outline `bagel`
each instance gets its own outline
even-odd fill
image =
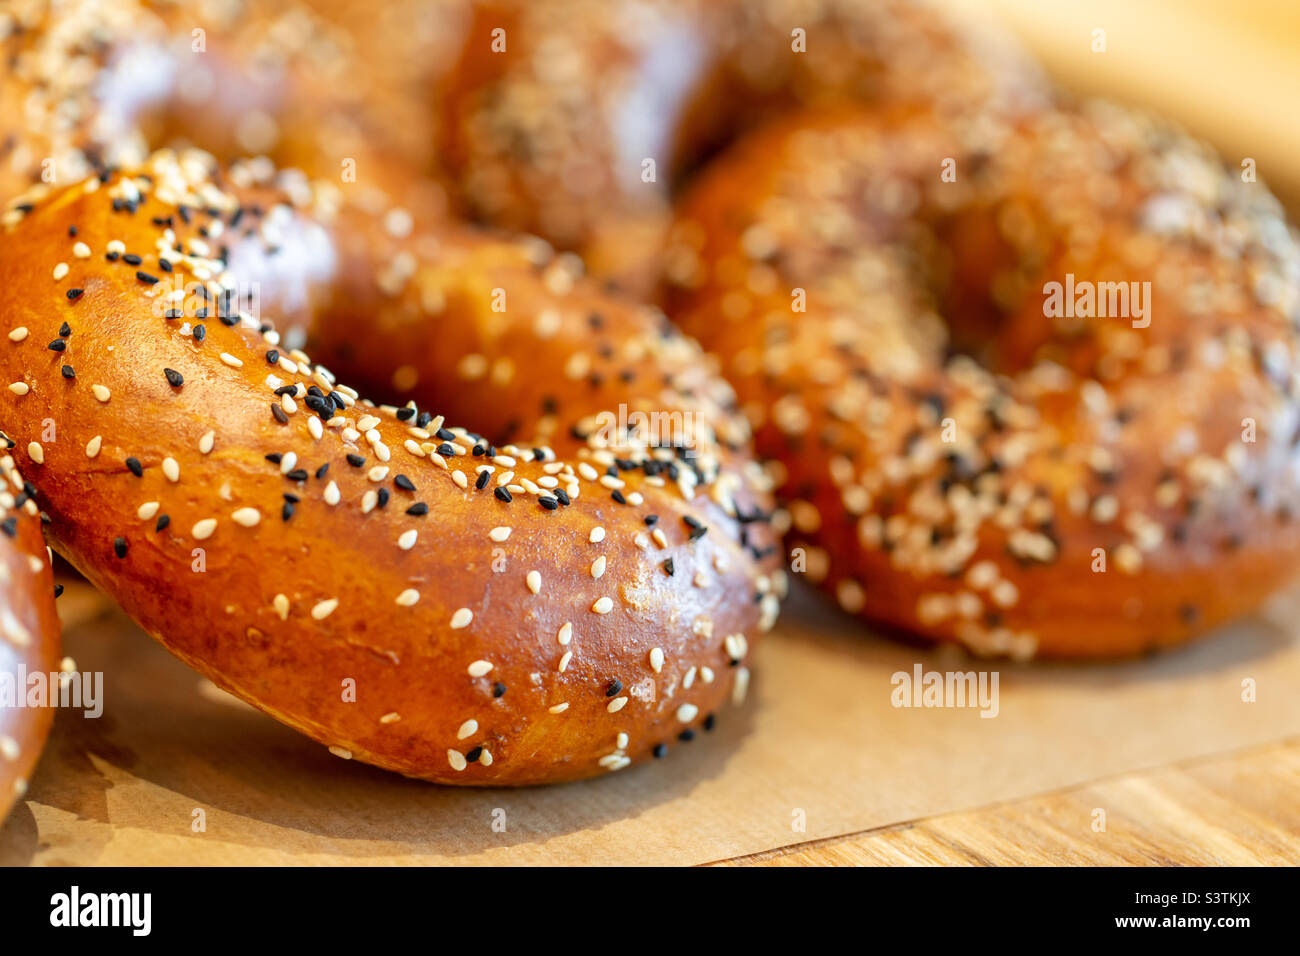
[[[23,481],[5,441],[0,447],[0,821],[6,816],[11,806],[25,794],[28,781],[52,722],[53,710],[48,701],[28,701],[27,674],[45,677],[60,672],[59,625],[54,605],[55,591],[47,550],[42,537],[31,485]]]
[[[72,183],[108,167],[143,163],[153,147],[174,143],[202,148],[225,160],[261,155],[319,176],[402,194],[405,207],[431,217],[444,210],[430,117],[437,67],[453,56],[465,15],[462,4],[391,0],[380,10],[339,0],[223,0],[219,3],[170,0],[16,0],[0,10],[0,53],[7,68],[0,72],[0,201],[10,200],[34,185],[42,190]]]
[[[1016,112],[1046,101],[1046,87],[1037,68],[1000,34],[917,0],[829,0],[813,4],[792,0],[488,0],[474,3],[455,65],[440,78],[437,114],[440,162],[453,207],[465,217],[543,236],[561,248],[580,251],[592,270],[640,293],[653,284],[663,231],[671,220],[671,193],[689,173],[740,133],[784,114],[846,101],[879,103],[926,102],[958,115],[977,105]]]
[[[37,200],[0,235],[0,317],[31,334],[0,351],[7,380],[28,386],[0,406],[17,458],[35,475],[52,545],[172,652],[222,687],[344,755],[429,781],[468,785],[549,783],[617,770],[707,731],[726,701],[744,699],[749,647],[775,619],[782,582],[764,480],[746,456],[746,424],[701,354],[651,310],[604,298],[538,242],[497,240],[451,228],[425,234],[353,205],[342,192],[253,163],[222,172],[206,154],[159,152],[138,170],[106,173]],[[367,403],[272,328],[344,330],[357,347],[398,313],[423,315],[420,334],[386,366],[412,365],[429,398],[477,412],[486,425],[466,431],[415,407]],[[550,420],[567,460],[542,443],[498,440],[517,409],[517,430]],[[632,412],[651,405],[687,423],[659,433],[634,416],[599,407],[622,392]],[[500,313],[460,293],[502,280]],[[44,420],[56,422],[57,440],[42,439]],[[611,385],[594,387],[607,364]]]
[[[925,109],[810,113],[756,133],[705,170],[682,199],[667,253],[669,314],[721,360],[757,430],[759,450],[782,463],[792,552],[846,610],[927,638],[959,641],[977,653],[1056,656],[1122,655],[1179,642],[1248,611],[1296,573],[1299,548],[1295,467],[1299,253],[1278,204],[1261,184],[1242,182],[1206,148],[1162,124],[1118,107],[1094,104],[1036,112],[1007,123],[982,114],[952,123]]]

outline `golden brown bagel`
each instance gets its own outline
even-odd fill
[[[54,606],[54,588],[47,549],[44,544],[30,486],[24,483],[5,441],[0,436],[0,822],[24,792],[51,724],[54,710],[47,700],[28,699],[27,675],[40,674],[48,693],[50,678],[59,672],[59,625]],[[16,346],[12,336],[2,344],[9,349]]]
[[[783,463],[796,559],[851,612],[928,637],[956,640],[981,653],[1058,656],[1123,655],[1183,640],[1249,610],[1296,572],[1300,552],[1295,461],[1299,252],[1276,202],[1262,185],[1242,182],[1201,145],[1145,117],[1096,103],[1082,110],[1044,111],[1014,124],[943,122],[926,110],[805,116],[757,134],[704,171],[681,205],[668,256],[673,317],[717,355],[757,428],[760,450]],[[1049,303],[1073,282],[1077,318]],[[1109,316],[1084,316],[1088,287]]]
[[[392,0],[380,8],[334,0],[221,0],[16,0],[0,8],[0,54],[6,67],[0,74],[0,202],[14,198],[35,184],[41,190],[77,181],[104,166],[140,163],[154,147],[175,143],[201,147],[226,160],[259,154],[332,180],[401,195],[406,206],[430,215],[441,209],[442,192],[433,179],[436,167],[431,114],[434,78],[454,53],[466,14],[463,3]]]
[[[431,241],[385,215],[378,225],[398,245],[355,254],[341,240],[366,220],[334,191],[276,191],[258,163],[217,178],[207,155],[159,153],[144,169],[72,186],[41,200],[0,238],[0,317],[31,335],[1,352],[5,376],[29,386],[26,395],[7,394],[0,409],[22,460],[35,472],[54,545],[170,650],[218,684],[345,755],[433,781],[470,785],[542,783],[617,770],[711,727],[714,711],[745,693],[748,644],[774,620],[779,588],[765,493],[737,449],[745,427],[714,401],[726,388],[703,380],[702,357],[661,323],[662,348],[646,340],[629,393],[659,403],[666,376],[680,383],[683,403],[706,418],[691,450],[650,446],[647,431],[596,430],[563,462],[542,446],[499,446],[413,408],[371,407],[248,313],[250,283],[260,283],[260,313],[294,323],[350,302],[357,341],[388,312],[443,308],[436,293],[439,248],[458,261],[459,282],[502,265],[511,335],[496,339],[491,355],[458,354],[455,336],[444,338],[433,369],[485,368],[473,383],[447,375],[441,392],[496,426],[518,399],[527,415],[539,382],[551,379],[557,408],[582,407],[587,380],[503,373],[546,353],[545,333],[576,348],[600,341],[565,299],[573,278],[535,262],[560,319],[512,312],[518,250],[448,230]],[[601,307],[624,329],[645,314],[610,301]],[[58,441],[41,444],[41,421],[58,422]],[[542,308],[541,292],[524,291],[525,310]]]
[[[977,24],[956,22],[924,0],[829,0],[813,4],[792,0],[482,0],[469,5],[474,13],[456,64],[444,74],[439,93],[440,156],[458,209],[483,221],[544,236],[562,248],[580,250],[594,271],[639,289],[645,282],[669,216],[669,190],[708,155],[744,131],[785,113],[846,101],[890,104],[923,101],[950,115],[961,115],[976,104],[1014,111],[1045,101],[1040,75],[1001,36]]]

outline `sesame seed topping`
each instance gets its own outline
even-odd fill
[[[450,623],[451,629],[462,629],[468,626],[473,620],[473,612],[468,608],[462,607],[453,613]]]

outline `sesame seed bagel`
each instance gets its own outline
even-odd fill
[[[487,0],[476,2],[457,62],[442,76],[438,96],[439,153],[454,205],[463,215],[545,237],[561,248],[580,250],[592,270],[638,290],[653,276],[661,235],[670,218],[669,192],[709,155],[744,131],[785,113],[845,101],[875,103],[923,102],[958,116],[977,103],[1015,112],[1046,100],[1038,70],[995,30],[958,19],[925,0],[571,0]]]
[[[959,641],[977,652],[1021,657],[1122,655],[1179,642],[1248,611],[1295,574],[1300,557],[1295,459],[1300,258],[1296,238],[1267,188],[1228,172],[1208,149],[1156,121],[1103,103],[1002,122],[978,113],[956,124],[925,110],[809,114],[755,134],[704,171],[681,204],[667,255],[670,315],[716,354],[756,427],[760,452],[781,461],[794,565],[836,595],[843,609],[927,638]]]
[[[41,198],[0,236],[0,320],[30,334],[0,351],[4,374],[28,390],[5,395],[0,414],[24,468],[36,476],[52,544],[172,652],[221,686],[344,755],[435,782],[471,785],[545,783],[601,774],[666,751],[712,725],[716,711],[745,694],[749,646],[774,620],[782,587],[766,489],[745,454],[745,426],[699,351],[647,310],[604,299],[529,242],[510,242],[448,230],[427,234],[355,206],[345,193],[253,164],[222,172],[206,154],[160,152],[139,170],[104,175]],[[398,380],[477,415],[471,431],[415,406],[373,405],[285,340],[272,323],[320,337],[363,369],[370,334],[382,335],[404,313],[417,334],[386,355],[388,369],[413,368]],[[699,414],[703,426],[655,435],[639,421],[610,425],[588,396],[626,396],[629,404]],[[604,343],[637,374],[607,394],[561,371],[579,350]],[[459,302],[480,280],[504,283],[501,314]],[[521,438],[544,432],[549,419],[564,459],[549,445],[498,438],[513,420]],[[611,323],[608,341],[589,325],[595,311]],[[538,358],[555,366],[515,376]],[[638,356],[627,354],[634,331],[644,339]]]
[[[29,706],[27,675],[40,673],[47,678],[59,671],[59,624],[54,605],[54,587],[48,554],[42,537],[31,485],[24,482],[6,442],[0,435],[0,821],[16,801],[22,798],[52,721],[53,707],[43,705]]]
[[[12,0],[0,9],[0,140],[0,201],[73,183],[109,165],[129,166],[143,162],[153,148],[174,145],[199,146],[226,161],[258,155],[339,181],[401,193],[407,207],[431,214],[442,210],[431,115],[436,74],[452,56],[467,14],[462,3],[388,0],[381,7],[336,0]]]

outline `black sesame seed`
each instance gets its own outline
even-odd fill
[[[508,503],[512,501],[512,495],[504,486],[499,486],[494,489],[495,497],[504,502]]]
[[[480,745],[473,748],[465,754],[465,760],[469,763],[477,763],[481,756],[484,748]]]
[[[316,471],[315,476],[318,480],[323,479],[328,472],[330,466],[328,462],[324,464]]]
[[[412,481],[404,474],[398,474],[394,480],[394,484],[400,489],[408,491],[415,491],[416,488]]]
[[[301,500],[297,495],[287,492],[282,493],[282,498],[286,501],[296,504]]]
[[[125,538],[120,536],[115,538],[114,543],[114,552],[119,559],[125,558],[128,551],[128,544]]]
[[[206,329],[204,325],[200,324],[194,327],[193,332],[193,336],[196,342],[202,342],[206,335]]]
[[[64,592],[64,584],[55,584],[54,589],[54,595],[56,599],[61,597]]]
[[[54,351],[59,352],[65,351],[67,344],[63,339],[57,339],[50,342],[47,349]]]
[[[487,485],[491,474],[487,471],[480,471],[478,477],[475,482],[476,489],[481,490]]]
[[[557,499],[549,496],[542,496],[538,498],[539,504],[545,509],[549,511],[554,511],[559,507],[559,503]]]
[[[168,260],[160,258],[159,263],[160,267],[164,272],[169,273],[173,272],[173,268],[172,263]]]
[[[716,725],[716,718],[715,714],[711,713],[705,716],[705,718],[702,725],[704,730],[708,731],[712,731]]]
[[[280,424],[288,424],[290,418],[279,402],[271,403],[272,414]]]
[[[76,300],[84,294],[84,290],[80,288],[71,288],[66,291],[66,297],[70,300]]]
[[[668,576],[673,576],[675,572],[675,568],[674,559],[670,557],[661,564]]]
[[[380,488],[377,492],[377,507],[382,509],[386,506],[390,499],[390,494],[386,488]]]
[[[623,688],[623,685],[619,679],[615,678],[610,681],[607,686],[605,692],[605,697],[611,697],[615,696],[621,692]]]
[[[136,277],[139,281],[148,285],[152,285],[160,282],[159,278],[143,271],[137,270]]]
[[[129,253],[122,256],[123,261],[127,264],[135,266],[141,265],[143,261],[141,256],[134,254],[129,254]]]
[[[267,461],[278,465],[282,460],[282,456],[278,453],[269,453],[264,456]]]
[[[427,515],[429,509],[426,503],[419,502],[407,508],[405,514],[412,516],[422,516]]]
[[[297,482],[306,481],[308,477],[307,470],[299,468],[289,472],[286,476],[289,480]]]
[[[65,364],[61,368],[61,374],[66,379],[75,379],[75,371],[73,367]]]
[[[184,379],[181,373],[169,368],[164,368],[164,373],[167,380],[172,387],[179,388],[184,384]]]
[[[506,685],[500,681],[493,684],[492,693],[494,698],[499,698],[505,694],[507,689]]]
[[[10,537],[16,537],[17,527],[17,520],[15,516],[11,516],[0,522],[0,530]]]
[[[395,417],[400,421],[407,421],[415,415],[416,411],[414,408],[408,407],[404,407],[396,410]]]
[[[620,504],[627,504],[627,500],[620,490],[616,489],[611,493],[611,498],[616,502]]]
[[[653,748],[652,753],[653,757],[657,759],[661,759],[667,755],[668,750],[667,745],[663,743],[659,743]]]
[[[125,460],[126,467],[137,477],[143,477],[143,468],[138,458],[131,456]]]
[[[282,505],[282,521],[287,522],[292,518],[294,511],[294,506],[293,502],[287,501]]]
[[[346,459],[351,466],[355,468],[359,468],[363,466],[365,462],[365,457],[352,453],[346,455]]]
[[[170,518],[168,514],[160,514],[156,522],[155,529],[156,532],[160,532],[169,526],[170,522]]]
[[[658,514],[652,514],[645,516],[644,523],[648,526],[653,527],[659,519]]]
[[[678,739],[683,742],[689,742],[693,740],[695,736],[695,731],[689,728],[678,734]]]
[[[267,351],[265,357],[268,364],[273,365],[277,364],[279,359],[279,354],[277,350],[273,349]]]

